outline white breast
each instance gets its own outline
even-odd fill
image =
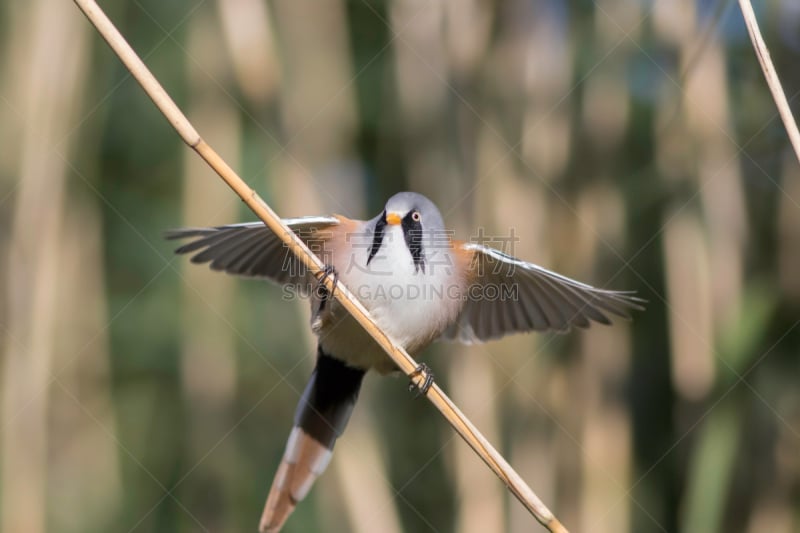
[[[412,353],[421,350],[435,338],[454,320],[462,305],[463,282],[457,274],[451,250],[448,245],[424,247],[425,268],[416,268],[399,226],[386,226],[382,247],[366,266],[370,243],[351,242],[352,246],[344,246],[345,253],[335,254],[334,263],[340,278],[369,311],[379,325],[390,337]],[[325,351],[356,366],[386,370],[387,356],[347,313],[333,305],[319,332],[321,345]]]

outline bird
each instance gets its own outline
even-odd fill
[[[381,329],[413,357],[437,339],[474,343],[489,341],[513,333],[550,330],[560,332],[589,327],[591,323],[610,324],[612,315],[627,319],[646,302],[631,291],[616,291],[593,287],[515,257],[482,242],[457,240],[447,229],[439,210],[431,200],[416,192],[399,192],[388,199],[382,212],[370,220],[354,220],[341,215],[300,217],[282,220],[288,228],[299,236],[325,265],[322,276],[333,276],[335,284],[341,282],[358,298]],[[192,254],[192,263],[208,263],[211,269],[245,277],[266,279],[281,285],[292,295],[307,296],[311,306],[311,328],[318,338],[316,364],[298,404],[282,460],[275,475],[259,525],[261,533],[277,533],[331,460],[334,444],[346,427],[356,402],[364,375],[371,370],[383,375],[398,371],[392,360],[320,282],[264,223],[259,221],[205,228],[183,228],[166,232],[168,239],[192,239],[174,251],[179,254]],[[428,372],[421,393],[430,383],[432,373]],[[416,370],[423,372],[430,370],[422,365]]]

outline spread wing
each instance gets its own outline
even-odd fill
[[[307,270],[286,247],[276,234],[261,222],[253,222],[206,228],[185,228],[167,231],[164,236],[168,239],[195,239],[174,250],[179,254],[194,254],[190,260],[194,263],[210,263],[210,268],[232,274],[250,277],[265,278],[280,284],[295,284],[302,287],[308,287]],[[284,223],[304,241],[306,245],[326,263],[330,262],[326,245],[332,234],[332,230],[343,221],[337,217],[312,216],[292,219],[284,219]]]
[[[633,292],[599,289],[563,276],[531,263],[525,262],[488,247],[474,243],[456,243],[458,250],[469,257],[469,284],[466,302],[455,323],[442,334],[442,338],[469,343],[498,338],[509,333],[552,330],[566,332],[573,327],[586,328],[593,322],[610,324],[609,314],[629,319],[631,310],[642,310],[645,301],[633,296]]]

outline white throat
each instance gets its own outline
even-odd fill
[[[464,293],[464,281],[457,273],[455,258],[449,245],[423,247],[425,262],[424,268],[416,268],[401,227],[397,225],[386,225],[381,247],[368,264],[369,248],[359,245],[348,247],[347,253],[337,254],[335,265],[340,278],[362,303],[385,332],[411,352],[421,349],[433,340],[454,320],[462,305],[461,297]],[[338,352],[333,354],[361,367],[373,366],[374,362],[366,364],[357,353],[365,351],[366,346],[358,346],[352,328],[331,328],[331,335],[326,344]],[[377,349],[381,357],[386,356]]]
[[[425,335],[450,318],[452,305],[450,300],[460,287],[458,278],[449,248],[433,249],[423,248],[425,264],[418,268],[405,241],[402,229],[398,224],[385,227],[382,245],[365,270],[351,271],[348,276],[348,283],[365,306],[371,311],[382,326],[393,332],[396,339],[405,345],[412,344],[414,339]]]

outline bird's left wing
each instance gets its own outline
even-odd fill
[[[641,310],[645,301],[634,296],[632,292],[600,289],[571,279],[531,263],[520,260],[492,248],[475,243],[455,242],[456,250],[468,258],[468,281],[466,301],[455,323],[444,331],[441,338],[469,343],[480,342],[501,337],[509,333],[552,330],[565,332],[574,327],[587,328],[592,321],[609,325],[609,314],[630,319],[630,310]]]
[[[174,251],[179,254],[195,253],[190,260],[194,263],[209,263],[212,269],[242,276],[265,278],[280,284],[294,284],[305,288],[308,282],[306,268],[271,230],[260,221],[206,228],[185,228],[167,231],[164,236],[168,239],[194,238]],[[326,263],[330,263],[328,243],[335,227],[350,220],[337,216],[312,216],[282,220],[286,225],[304,241],[306,245]]]

